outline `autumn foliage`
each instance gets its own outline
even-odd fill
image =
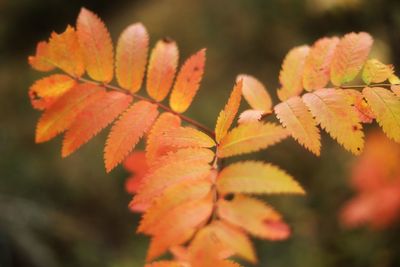
[[[118,39],[115,51],[109,32],[102,21],[91,11],[82,8],[75,27],[68,26],[62,34],[52,33],[50,40],[38,43],[35,56],[29,56],[29,63],[36,70],[46,72],[58,69],[63,74],[52,74],[34,83],[29,92],[33,107],[43,111],[36,128],[36,143],[45,142],[63,133],[62,157],[68,156],[109,125],[112,125],[104,149],[105,168],[108,173],[123,162],[126,169],[132,173],[126,184],[127,191],[134,195],[129,207],[132,211],[144,213],[137,231],[152,237],[147,256],[148,266],[190,266],[195,267],[240,266],[227,258],[236,256],[253,263],[258,261],[249,236],[270,240],[281,240],[290,236],[290,230],[279,213],[256,196],[266,194],[304,194],[304,190],[293,177],[278,167],[262,161],[240,161],[224,166],[222,159],[259,151],[291,136],[312,153],[319,155],[321,148],[320,128],[324,130],[346,149],[355,154],[360,154],[364,145],[362,124],[376,120],[388,137],[400,143],[400,102],[397,78],[391,65],[386,65],[375,59],[368,59],[373,40],[368,33],[350,33],[340,38],[336,37],[320,39],[311,46],[305,45],[292,49],[284,59],[279,77],[281,87],[277,92],[280,102],[274,106],[265,85],[251,75],[239,74],[227,103],[217,117],[215,130],[211,130],[194,120],[182,115],[190,106],[199,88],[204,71],[207,50],[202,49],[189,56],[179,68],[179,51],[176,43],[168,38],[157,41],[149,56],[149,36],[145,27],[140,22],[128,26]],[[173,254],[174,260],[153,262],[167,251]],[[357,77],[360,72],[365,85],[345,85]],[[238,115],[242,97],[251,106]],[[142,138],[145,142],[145,151],[139,151],[134,148]],[[390,84],[377,84],[387,80],[394,85],[390,91]],[[148,96],[139,93],[144,85]],[[112,86],[113,76],[118,84]],[[169,95],[168,105],[163,103]],[[273,112],[278,120],[273,121]]]
[[[351,182],[356,194],[344,207],[341,214],[341,220],[344,225],[348,227],[354,227],[363,225],[367,225],[374,229],[381,229],[386,228],[394,223],[400,216],[400,168],[399,164],[400,154],[400,145],[390,140],[385,136],[378,132],[374,132],[367,136],[365,149],[362,155],[355,163],[352,168]]]

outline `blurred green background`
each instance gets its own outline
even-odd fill
[[[202,47],[207,47],[207,64],[204,81],[188,115],[212,127],[219,111],[224,105],[238,73],[253,74],[265,83],[275,99],[280,64],[287,51],[294,46],[312,42],[325,35],[343,34],[352,31],[369,31],[375,38],[374,53],[384,62],[400,66],[400,0],[168,0],[105,1],[51,0],[0,0],[0,261],[0,267],[28,266],[37,267],[86,266],[128,267],[143,266],[148,239],[134,233],[139,217],[129,212],[127,206],[131,197],[124,191],[125,172],[120,168],[106,176],[102,161],[102,149],[105,139],[105,132],[63,161],[60,156],[60,138],[45,144],[34,145],[34,129],[39,113],[31,109],[27,94],[29,86],[43,74],[30,69],[26,60],[28,55],[33,54],[38,41],[47,39],[52,30],[62,32],[68,23],[74,25],[80,6],[85,6],[100,15],[108,26],[115,41],[122,30],[131,23],[141,21],[148,27],[152,46],[158,38],[169,36],[177,41],[181,51],[181,60]],[[254,156],[279,165],[297,178],[309,193],[306,197],[277,196],[266,199],[282,212],[293,229],[293,236],[285,242],[255,241],[261,267],[332,267],[336,266],[375,267],[400,266],[400,227],[394,226],[382,232],[373,232],[365,228],[344,230],[336,218],[342,204],[353,194],[348,185],[349,168],[355,158],[324,134],[322,154],[318,159],[290,139]]]

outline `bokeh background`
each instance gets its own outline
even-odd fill
[[[43,74],[31,70],[27,63],[27,56],[34,53],[36,43],[47,38],[52,30],[62,32],[68,23],[74,25],[80,6],[85,6],[100,15],[107,24],[115,41],[122,30],[131,23],[141,21],[148,27],[152,46],[158,38],[169,36],[177,41],[181,52],[181,60],[202,47],[207,47],[207,66],[201,89],[188,115],[212,127],[219,111],[224,105],[238,73],[246,73],[254,75],[264,82],[275,99],[280,64],[287,51],[294,46],[315,41],[318,37],[362,30],[370,32],[375,38],[374,53],[384,62],[400,66],[400,1],[396,0],[161,0],[112,1],[98,0],[87,1],[68,0],[0,0],[0,267],[62,267],[66,266],[127,267],[143,266],[148,239],[134,233],[139,217],[129,212],[127,206],[131,197],[124,191],[124,180],[127,175],[121,167],[106,176],[102,161],[102,149],[106,134],[101,134],[69,158],[62,160],[60,154],[60,138],[44,144],[34,145],[34,129],[39,113],[31,109],[27,94],[29,86]],[[348,184],[350,167],[355,158],[324,134],[322,156],[317,158],[290,139],[254,156],[281,166],[298,179],[308,192],[306,197],[275,196],[267,198],[284,216],[293,229],[293,236],[285,242],[270,242],[255,240],[260,266],[275,267],[368,267],[400,267],[400,227],[395,225],[383,231],[372,231],[364,227],[353,230],[344,229],[337,220],[341,205],[354,194]]]

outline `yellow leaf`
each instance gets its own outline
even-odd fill
[[[167,39],[159,40],[151,53],[149,64],[147,72],[147,82],[146,86],[147,92],[151,98],[159,102],[163,100],[168,94],[172,85],[173,81],[175,75],[178,62],[179,52],[176,44],[173,40]]]
[[[334,52],[339,41],[339,38],[335,37],[330,38],[323,38],[316,41],[313,45],[307,58],[306,58],[303,75],[303,82],[304,88],[308,91],[324,88],[328,84],[330,77],[330,64],[331,64]]]
[[[317,128],[316,123],[312,116],[307,107],[304,103],[301,98],[296,96],[289,99],[277,105],[274,109],[277,117],[280,121],[288,130],[291,134],[297,141],[308,149],[315,154],[319,155],[321,146],[319,129]]]
[[[391,89],[398,97],[400,97],[400,86],[398,85],[393,85],[392,84]]]
[[[254,77],[246,74],[241,74],[237,76],[236,80],[238,83],[241,79],[243,83],[242,92],[243,96],[248,103],[252,108],[256,110],[260,110],[266,113],[270,113],[272,106],[272,101],[270,96],[264,85],[260,81]]]
[[[264,149],[280,141],[288,136],[288,132],[280,126],[272,123],[254,122],[249,123],[241,124],[232,130],[222,139],[218,148],[218,157],[222,158],[227,157],[248,153],[255,152],[259,150]]]
[[[342,90],[328,89],[319,89],[317,91],[303,95],[303,100],[308,107],[318,123],[335,139],[349,151],[355,154],[359,154],[362,150],[364,144],[362,126],[359,120],[358,115],[349,102],[346,95],[344,94]]]
[[[305,193],[302,187],[289,175],[277,167],[270,164],[257,161],[246,161],[232,164],[224,168],[220,173],[217,179],[217,188],[222,194],[233,193],[269,194],[289,193],[290,194],[303,194]]]
[[[289,51],[284,60],[282,66],[279,76],[279,80],[281,84],[281,89],[279,89],[277,93],[280,100],[283,101],[291,97],[295,96],[300,95],[303,90],[302,77],[304,68],[304,64],[307,56],[309,52],[309,47],[304,45],[305,46],[296,47]]]
[[[377,83],[383,82],[391,77],[394,71],[392,65],[386,65],[376,59],[369,59],[366,63],[363,70],[362,74],[362,78],[363,80],[366,84]]]
[[[146,28],[140,23],[136,23],[129,26],[124,30],[119,38],[116,51],[116,77],[119,85],[124,88],[134,93],[140,90],[144,75],[147,59],[149,41],[149,37]]]
[[[222,220],[241,228],[253,235],[264,239],[275,240],[279,240],[286,239],[290,234],[290,230],[287,224],[282,220],[281,215],[269,206],[257,199],[240,195],[236,195],[233,200],[229,201],[222,199],[218,201],[217,210],[218,215]]]
[[[181,148],[186,147],[205,147],[209,148],[215,146],[214,140],[206,134],[196,129],[189,127],[178,127],[180,128],[171,129],[163,132],[162,136],[160,137],[160,141],[164,144],[169,146]]]
[[[395,95],[392,91],[379,87],[375,87],[371,88],[367,87],[363,89],[363,94],[371,108],[376,117],[377,121],[387,136],[397,142],[400,142],[400,97]]]
[[[232,124],[235,117],[238,111],[240,105],[242,90],[242,85],[243,83],[241,79],[240,81],[236,83],[233,89],[227,104],[225,105],[224,110],[221,111],[218,117],[215,129],[216,141],[219,143],[221,140],[227,133]]]
[[[86,67],[88,74],[92,79],[106,83],[111,81],[113,77],[114,62],[113,59],[113,46],[109,32],[101,19],[94,13],[84,8],[82,8],[77,20],[77,33],[80,45],[82,49]]]
[[[390,83],[390,84],[395,85],[400,85],[400,79],[397,75],[393,74],[391,75],[390,75],[388,79]]]
[[[360,71],[362,67],[367,59],[373,43],[373,39],[369,34],[364,32],[356,33],[353,32],[345,35],[340,41],[336,48],[332,61],[330,72],[330,77],[332,82],[335,86],[339,86],[345,83],[352,81],[357,75]]]

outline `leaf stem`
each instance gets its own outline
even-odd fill
[[[181,114],[172,110],[172,109],[165,105],[152,99],[146,97],[135,93],[133,93],[126,89],[120,87],[105,83],[98,82],[80,77],[76,77],[70,76],[76,80],[81,82],[95,84],[95,85],[102,86],[110,90],[118,91],[132,96],[135,98],[145,101],[149,102],[156,105],[160,108],[175,115],[179,117],[184,121],[194,126],[208,134],[210,137],[215,138],[215,132],[210,129],[204,125],[199,122]]]

